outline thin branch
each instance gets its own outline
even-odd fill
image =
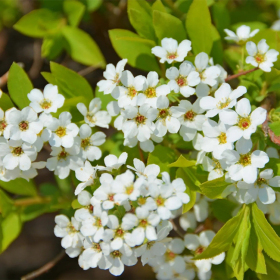
[[[80,76],[85,76],[90,73],[94,71],[100,67],[100,65],[96,65],[98,66],[90,66],[83,69],[78,72],[78,74],[82,75]]]
[[[239,77],[243,75],[245,75],[249,73],[253,72],[259,69],[260,68],[256,67],[255,68],[245,71],[240,72],[234,75],[232,75],[228,76],[225,80],[225,82],[227,82],[231,80]]]
[[[145,164],[145,158],[142,150],[140,146],[140,144],[138,141],[138,147],[141,161]]]
[[[27,280],[34,279],[43,274],[47,272],[57,264],[65,255],[65,251],[63,250],[52,260],[38,269],[22,277],[21,276],[21,280]]]
[[[184,235],[179,229],[175,223],[173,219],[171,219],[170,222],[172,223],[173,227],[173,229],[178,235],[179,236],[184,239]]]
[[[37,196],[39,197],[33,197],[18,199],[14,201],[14,205],[17,206],[25,206],[37,204],[45,204],[50,202],[51,201],[51,197],[41,197]]]

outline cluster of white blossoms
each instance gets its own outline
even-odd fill
[[[98,132],[92,133],[92,127],[96,126],[108,128],[111,118],[107,111],[101,111],[101,102],[99,98],[94,98],[90,103],[88,111],[82,102],[77,105],[78,110],[85,116],[85,123],[79,127],[74,123],[71,122],[72,116],[69,112],[62,112],[57,118],[53,116],[59,108],[63,106],[65,99],[60,93],[59,95],[57,86],[49,84],[45,86],[43,93],[37,89],[33,89],[27,96],[30,101],[30,105],[20,110],[12,108],[4,112],[0,107],[0,180],[5,181],[9,181],[21,177],[27,180],[33,178],[38,174],[36,170],[46,167],[61,179],[65,178],[69,175],[70,170],[74,170],[83,165],[86,160],[94,161],[99,159],[102,155],[101,150],[97,147],[105,142],[106,135],[102,132]],[[43,149],[44,145],[51,148],[50,156],[46,162],[36,162],[38,153]]]

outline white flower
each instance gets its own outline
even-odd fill
[[[211,159],[207,156],[205,156],[203,160],[202,165],[204,170],[209,172],[208,177],[208,181],[213,180],[222,177],[224,174],[224,170],[228,170],[226,169],[230,166],[226,163],[226,160],[224,159],[218,159],[220,160],[213,158]]]
[[[179,70],[175,67],[172,67],[166,70],[166,77],[170,80],[168,84],[171,90],[172,90],[176,93],[180,92],[184,97],[188,97],[194,94],[195,93],[195,89],[193,87],[199,84],[200,80],[199,73],[195,71],[195,68],[191,62],[185,61],[180,65]]]
[[[219,76],[221,72],[220,68],[216,66],[208,66],[209,58],[207,54],[203,52],[200,52],[195,58],[195,67],[197,72],[199,72],[200,80],[201,78],[201,83],[211,86],[215,86],[217,83],[217,79]]]
[[[262,124],[265,121],[267,112],[266,110],[260,107],[256,108],[251,114],[251,107],[249,99],[244,98],[238,101],[235,108],[236,112],[232,110],[228,109],[224,110],[220,113],[220,120],[224,123],[230,125],[236,125],[228,129],[227,135],[229,139],[234,142],[242,137],[246,139],[250,139],[252,133],[256,131],[258,125]]]
[[[251,30],[249,26],[243,25],[239,27],[238,27],[236,31],[236,35],[233,31],[226,29],[224,29],[225,33],[229,36],[225,37],[226,40],[230,40],[234,41],[239,44],[243,44],[249,39],[255,36],[259,31],[259,29],[256,29],[251,32]]]
[[[127,59],[122,59],[117,63],[116,67],[112,64],[107,64],[106,69],[107,70],[103,72],[103,75],[106,80],[102,80],[97,83],[98,88],[99,86],[99,91],[104,92],[105,95],[108,94],[112,93],[115,88],[119,85],[121,76],[122,76],[122,72],[124,71],[125,64],[127,63]]]
[[[169,85],[165,85],[165,84],[157,86],[159,82],[158,74],[154,71],[152,71],[148,73],[146,80],[143,86],[143,93],[139,93],[137,99],[137,103],[138,105],[147,104],[155,109],[158,96],[165,96],[170,93],[170,89]]]
[[[15,109],[11,111],[6,115],[6,119],[9,126],[10,138],[12,140],[19,140],[21,139],[26,142],[30,144],[32,144],[36,141],[37,137],[37,136],[43,128],[43,124],[41,122],[38,118],[37,114],[33,109],[29,107],[25,107],[20,111]]]
[[[177,133],[180,127],[180,121],[175,117],[173,117],[173,114],[169,107],[169,101],[167,97],[162,96],[158,98],[157,102],[158,114],[158,118],[155,124],[156,127],[154,133],[157,137],[163,137],[167,132],[168,131],[171,133]]]
[[[33,178],[37,176],[38,174],[37,169],[42,169],[46,167],[46,162],[32,162],[31,165],[30,169],[26,170],[21,170],[19,175],[22,179],[23,178],[28,181]],[[14,172],[14,170],[10,171],[13,172]],[[15,173],[17,173],[16,171]]]
[[[59,119],[55,118],[52,118],[52,121],[47,126],[52,132],[49,142],[51,146],[58,147],[62,146],[66,148],[69,148],[73,146],[74,142],[74,137],[78,135],[79,129],[77,125],[73,123],[71,123],[72,115],[68,112],[63,112],[59,115]]]
[[[143,88],[146,79],[145,77],[141,75],[134,77],[132,73],[127,70],[123,72],[121,79],[123,86],[118,86],[114,91],[112,94],[113,97],[118,100],[118,104],[120,108],[124,108],[124,107],[129,105],[136,106],[138,98],[138,94]]]
[[[61,242],[61,246],[66,249],[67,248],[71,247],[75,248],[83,246],[82,245],[82,237],[79,231],[80,227],[80,223],[73,217],[71,219],[71,223],[70,220],[64,215],[57,215],[55,218],[56,225],[54,229],[54,232],[55,236],[60,237],[62,238]]]
[[[75,190],[75,195],[78,195],[84,188],[88,186],[93,185],[94,181],[94,180],[96,177],[96,168],[91,165],[89,161],[85,161],[84,165],[76,169],[75,170],[75,174],[77,179],[83,183],[78,184],[77,188]]]
[[[92,196],[88,191],[84,191],[84,190],[82,191],[78,194],[77,199],[80,204],[84,206],[89,206],[90,204],[90,200],[92,197]]]
[[[92,135],[92,130],[89,125],[85,124],[84,124],[80,127],[79,131],[79,135],[81,135],[75,138],[75,144],[76,144],[80,147],[80,151],[79,156],[85,160],[87,159],[91,161],[97,160],[101,158],[102,154],[101,150],[97,147],[95,146],[99,146],[101,145],[105,142],[106,136],[103,132],[97,132],[93,134]]]
[[[75,170],[80,166],[84,163],[83,162],[81,158],[77,157],[78,151],[77,147],[73,146],[70,148],[56,147],[52,147],[51,157],[47,159],[47,163],[46,166],[50,171],[54,171],[55,176],[56,174],[61,179],[65,179],[68,175],[69,177],[70,170]]]
[[[236,150],[227,150],[223,152],[222,157],[225,159],[227,163],[232,165],[228,169],[228,173],[231,179],[235,181],[238,181],[242,179],[247,183],[254,183],[257,178],[257,168],[263,168],[269,159],[266,153],[262,151],[258,150],[251,152],[252,146],[252,141],[242,138],[236,142]]]
[[[143,177],[147,179],[151,176],[153,177],[157,177],[158,176],[160,172],[160,168],[158,165],[154,164],[147,165],[145,168],[145,164],[140,160],[136,158],[133,161],[134,167],[130,166],[126,166],[129,168],[135,171],[136,173],[139,177]]]
[[[245,183],[247,182],[239,181],[236,186],[240,189],[238,194],[243,202],[241,203],[246,203],[246,204],[254,202],[258,198],[264,204],[273,204],[276,198],[275,192],[270,186],[278,188],[279,186],[280,188],[280,176],[277,176],[273,177],[273,170],[271,169],[265,169],[259,173],[258,179],[253,183],[251,184]]]
[[[109,155],[104,158],[105,167],[101,166],[97,166],[97,169],[100,170],[112,171],[114,169],[118,169],[123,165],[125,164],[128,156],[129,155],[125,152],[124,152],[118,157],[112,154]]]
[[[18,166],[20,170],[27,170],[31,168],[31,162],[35,160],[37,156],[37,152],[35,147],[27,143],[25,143],[21,140],[8,140],[10,141],[2,140],[4,141],[0,141],[0,157],[3,157],[3,165],[5,169],[11,170],[15,169]]]
[[[226,109],[231,108],[236,105],[237,99],[238,98],[247,92],[247,90],[244,86],[240,86],[236,89],[232,91],[230,85],[226,83],[223,83],[219,88],[219,89],[215,91],[214,97],[210,96],[201,97],[199,105],[205,110],[208,110],[206,114],[206,117],[213,117],[220,113],[221,112]]]
[[[110,126],[108,125],[111,121],[111,117],[107,111],[100,110],[101,108],[101,102],[100,98],[95,98],[90,102],[88,111],[85,105],[86,104],[80,103],[77,104],[77,108],[79,111],[84,117],[85,122],[91,127],[99,126],[100,127],[107,128]]]
[[[199,99],[198,99],[192,104],[186,100],[181,100],[178,106],[174,106],[170,108],[171,111],[173,116],[177,118],[180,122],[181,123],[180,134],[183,138],[185,141],[189,141],[193,140],[197,132],[198,131],[202,130],[202,125],[207,118],[203,115],[201,114],[205,111],[199,106]]]
[[[155,126],[153,122],[156,118],[157,116],[157,110],[154,108],[150,108],[149,104],[145,104],[139,107],[127,106],[124,111],[124,114],[127,119],[123,124],[122,129],[124,133],[124,137],[126,138],[130,138],[137,137],[137,139],[141,142],[143,142],[150,139],[151,135],[153,132],[155,128]]]
[[[165,38],[161,40],[161,46],[157,46],[152,48],[152,53],[156,56],[160,58],[160,63],[164,63],[166,60],[169,64],[175,61],[180,62],[182,62],[187,55],[188,53],[191,49],[191,41],[187,40],[183,40],[179,45],[177,41],[171,38]]]
[[[186,234],[184,238],[185,247],[192,251],[194,251],[196,255],[201,253],[208,247],[215,235],[214,231],[209,230],[208,230],[201,232],[199,236],[195,234]],[[205,273],[206,272],[210,271],[211,269],[212,264],[218,264],[222,263],[225,258],[225,254],[224,252],[213,258],[194,261],[194,263],[198,269],[200,271]]]
[[[221,159],[223,151],[227,150],[231,150],[234,148],[232,138],[231,140],[228,136],[228,126],[221,122],[218,124],[214,121],[209,119],[203,123],[202,129],[205,136],[203,140],[201,145],[201,149],[206,152],[213,152],[213,156],[217,159]]]
[[[34,109],[34,111],[38,113],[42,112],[49,113],[56,113],[58,109],[62,107],[64,103],[65,99],[63,95],[59,94],[57,86],[51,84],[47,84],[44,89],[43,94],[40,90],[36,89],[30,90],[32,91],[26,95],[31,102],[29,106]]]
[[[1,137],[4,133],[8,125],[7,121],[6,120],[4,111],[0,108],[0,135]],[[4,137],[7,139],[10,137],[8,136],[9,137]]]
[[[246,59],[246,63],[250,64],[261,69],[266,72],[270,72],[271,71],[271,67],[273,67],[273,62],[276,62],[279,52],[273,49],[267,50],[270,48],[267,44],[265,39],[262,39],[257,45],[253,42],[247,42],[246,47],[247,51],[249,55]]]

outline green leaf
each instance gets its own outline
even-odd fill
[[[5,192],[0,189],[0,212],[4,218],[5,217],[6,217],[9,212],[13,209],[13,201]]]
[[[82,18],[85,11],[85,7],[81,2],[70,0],[63,2],[63,7],[64,11],[67,16],[68,21],[70,25],[76,27],[80,22]]]
[[[203,194],[212,199],[219,198],[221,198],[221,195],[222,193],[228,185],[232,184],[228,182],[226,182],[224,177],[223,177],[208,181],[200,185],[200,188]]]
[[[187,204],[183,204],[182,210],[182,214],[183,214],[189,211],[194,205],[196,201],[196,191],[191,190],[191,188],[187,185],[189,179],[188,179],[186,174],[183,170],[182,168],[179,168],[176,173],[176,178],[182,178],[184,181],[186,185],[186,190],[185,192],[189,195],[190,199],[190,200]]]
[[[161,0],[157,0],[153,3],[152,8],[153,11],[157,10],[158,11],[167,13],[165,6],[163,5]]]
[[[217,233],[210,244],[203,253],[202,253],[194,258],[194,260],[211,258],[216,256],[223,252],[227,251],[230,247],[238,231],[241,222],[243,217],[244,209],[242,209],[237,215],[225,223],[225,224]]]
[[[27,95],[33,88],[33,86],[28,76],[25,72],[19,65],[14,62],[10,68],[9,72],[8,81],[8,87],[9,93],[12,99],[17,106],[21,109],[27,106],[29,106],[30,102],[28,98],[27,99]]]
[[[197,175],[197,166],[193,166],[193,167],[180,168],[177,170],[181,169],[185,174],[184,178],[183,178],[186,185],[188,187],[193,191],[200,191],[199,185],[200,187],[201,183],[198,178]]]
[[[262,254],[263,249],[259,240],[256,234],[254,227],[251,227],[251,234],[250,236],[248,249],[246,257],[246,263],[249,267],[252,270],[258,273],[265,274],[267,273],[265,259],[263,253]]]
[[[267,163],[265,167],[267,168],[271,168],[273,171],[274,175],[280,175],[280,159],[274,158],[270,158],[268,163]]]
[[[0,181],[0,187],[11,193],[27,196],[35,196],[37,195],[37,191],[34,183],[31,179],[28,183],[28,181],[22,178],[17,178],[17,179],[9,181],[9,182]]]
[[[41,49],[41,53],[42,57],[45,57],[51,60],[55,59],[58,55],[59,56],[65,47],[67,43],[63,36],[60,34],[56,34],[52,36],[48,36],[44,37]]]
[[[220,35],[224,36],[224,29],[229,28],[230,22],[230,16],[229,11],[226,6],[226,3],[220,2],[218,2],[213,5],[211,11],[212,9],[213,20],[217,29],[220,34]]]
[[[222,43],[221,38],[216,28],[212,24],[212,29],[213,43],[213,47],[211,51],[210,56],[213,57],[214,62],[216,63],[223,64],[223,47]]]
[[[252,205],[253,221],[255,230],[259,240],[265,252],[274,260],[278,262],[280,262],[280,239],[266,219],[263,213],[258,207],[255,203]]]
[[[14,25],[14,29],[15,29],[23,34],[27,36],[38,38],[42,38],[47,35],[52,33],[52,34],[58,31],[61,26],[65,24],[65,20],[55,13],[47,9],[37,9],[39,10],[34,10],[29,13],[25,15]]]
[[[173,149],[159,145],[157,145],[152,153],[149,154],[147,164],[155,164],[159,165],[161,172],[167,171],[168,173],[170,169],[168,166],[170,163],[174,162],[177,157],[177,156]]]
[[[156,10],[154,11],[153,12],[153,23],[155,30],[157,38],[160,40],[167,37],[168,38],[172,38],[178,41],[179,43],[185,39],[186,39],[186,33],[185,29],[181,20],[174,16],[164,12],[161,12]]]
[[[85,4],[87,6],[87,10],[90,12],[92,12],[98,9],[102,4],[102,0],[93,0],[95,1],[89,0],[82,0]]]
[[[69,45],[68,51],[72,59],[76,61],[85,65],[92,66],[100,67],[104,68],[106,64],[105,60],[98,46],[95,42],[87,33],[82,30],[75,27],[66,26],[62,29],[62,33]]]
[[[79,203],[77,199],[76,199],[72,201],[71,205],[73,209],[79,209],[85,207]]]
[[[238,204],[229,200],[225,199],[217,199],[210,203],[210,207],[212,210],[214,216],[220,221],[224,223],[228,221],[228,220],[232,218],[232,213],[234,209],[238,206]]]
[[[45,75],[45,72],[43,75],[47,80],[49,82],[54,84],[58,86],[59,92],[65,96],[65,98],[69,98],[82,96],[86,98],[89,102],[93,97],[93,91],[90,85],[85,78],[80,75],[74,71],[67,68],[55,62],[51,62],[50,65],[51,71],[51,75]]]
[[[187,32],[192,42],[192,47],[195,54],[202,52],[206,52],[209,55],[212,48],[213,42],[211,27],[212,28],[210,12],[209,11],[206,0],[194,0],[189,9],[186,20],[186,26]]]
[[[99,88],[100,87],[96,86],[95,93],[95,97],[101,98],[100,99],[102,102],[101,106],[101,110],[107,110],[107,108],[106,108],[109,102],[114,101],[116,100],[111,96],[113,95],[109,94],[106,94],[106,95],[102,92],[99,91]]]
[[[183,155],[180,155],[178,159],[174,162],[168,165],[168,167],[188,167],[193,166],[197,163],[196,162],[195,160],[190,160],[186,159]]]
[[[29,205],[22,208],[20,212],[20,219],[22,222],[26,222],[34,219],[45,213],[47,213],[50,207],[48,204],[37,204],[33,205]],[[53,213],[55,211],[54,209]]]
[[[22,227],[22,223],[21,223],[19,215],[15,212],[11,212],[7,217],[1,220],[1,224],[2,234],[3,236],[2,241],[1,252],[3,252],[11,243],[14,239],[16,239],[20,232]]]
[[[129,19],[131,24],[140,36],[151,40],[155,40],[155,34],[152,21],[152,9],[150,5],[145,1],[137,0],[128,0],[128,6],[127,10]]]
[[[273,260],[267,256],[265,254],[265,261],[267,268],[267,275],[262,274],[258,274],[258,279],[263,280],[276,280],[280,279],[280,266],[279,262],[277,262]]]
[[[13,107],[14,107],[14,106],[9,96],[5,93],[4,92],[0,92],[0,108],[1,108],[5,111]]]
[[[133,67],[135,67],[145,71],[155,71],[160,73],[160,69],[156,57],[151,53],[151,49],[155,46],[154,42],[150,40],[141,38],[141,37],[131,31],[119,29],[114,29],[109,31],[109,36],[112,44],[114,48],[118,55],[122,58],[127,58],[129,64]]]
[[[272,131],[273,131],[276,136],[280,136],[280,121],[275,121],[277,122],[270,123],[269,126]]]

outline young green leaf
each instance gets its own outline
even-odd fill
[[[13,201],[5,192],[0,189],[0,212],[4,218],[5,217],[6,217],[8,213],[12,210],[14,205],[13,206]]]
[[[17,179],[9,181],[9,182],[0,181],[0,187],[11,193],[28,196],[35,196],[37,195],[37,191],[34,183],[31,179],[28,183],[28,181],[22,178],[17,178]]]
[[[156,10],[162,12],[167,13],[166,9],[161,0],[157,0],[153,3],[152,8],[153,12],[154,11]]]
[[[275,121],[277,122],[270,123],[269,126],[270,128],[276,136],[280,136],[280,121]]]
[[[160,73],[160,69],[156,57],[151,53],[151,49],[155,46],[154,42],[150,40],[141,38],[141,37],[131,31],[119,29],[114,29],[109,31],[109,36],[112,44],[114,48],[118,55],[122,58],[127,58],[130,65],[145,71],[155,71]]]
[[[82,18],[85,11],[85,7],[81,2],[72,0],[63,2],[63,7],[64,11],[67,16],[68,21],[70,25],[75,27],[78,26]]]
[[[65,19],[62,18],[57,14],[48,9],[38,9],[32,11],[21,18],[13,27],[18,31],[27,36],[38,38],[42,38],[48,34],[58,32],[61,26],[65,25]]]
[[[219,198],[221,198],[221,195],[222,193],[228,185],[232,184],[228,182],[226,182],[224,177],[223,177],[208,181],[200,185],[200,188],[203,194],[212,199]]]
[[[212,26],[210,13],[208,8],[206,0],[193,0],[191,5],[187,14],[186,23],[186,29],[192,43],[193,53],[197,54],[201,52],[205,52],[209,55],[212,48],[213,42],[211,27]]]
[[[266,219],[262,211],[258,208],[257,204],[254,203],[252,206],[253,221],[255,230],[259,240],[264,250],[268,255],[270,257],[274,260],[278,262],[280,262],[280,239]]]
[[[53,60],[54,59],[61,54],[61,53],[66,46],[67,43],[63,36],[60,34],[55,34],[53,35],[44,37],[41,49],[41,53],[42,57],[45,57],[49,59],[49,60]]]
[[[186,39],[186,32],[183,24],[181,20],[174,16],[167,13],[155,10],[153,12],[153,24],[155,29],[156,35],[159,40],[161,40],[164,38],[172,38],[176,40],[180,43],[182,40]]]
[[[62,33],[69,45],[69,49],[67,49],[72,59],[76,61],[85,65],[98,67],[105,68],[106,63],[104,58],[98,46],[92,38],[84,31],[78,28],[70,26],[66,26],[62,29]]]
[[[186,159],[183,155],[180,155],[178,159],[174,162],[168,165],[170,167],[188,167],[193,166],[197,163],[196,162],[195,160],[190,160]]]
[[[14,63],[13,63],[11,67],[10,67],[8,79],[8,87],[9,93],[12,99],[17,106],[21,109],[27,106],[29,106],[30,102],[28,98],[27,99],[27,95],[33,88],[33,86],[28,76],[25,72],[18,64]]]
[[[189,166],[191,167],[180,168],[177,170],[181,169],[183,171],[184,177],[185,178],[183,178],[186,185],[187,186],[193,191],[199,191],[200,193],[200,188],[198,187],[202,184],[201,183],[198,178],[197,173],[197,169],[196,171],[197,166]]]
[[[267,268],[267,274],[258,274],[258,279],[263,280],[276,280],[280,279],[280,266],[279,262],[277,262],[273,260],[266,255],[265,256],[265,261]]]
[[[225,224],[217,233],[210,244],[203,253],[200,254],[195,257],[194,260],[205,259],[211,258],[216,256],[228,250],[233,242],[234,239],[239,229],[240,224],[242,220],[244,212],[244,207],[237,215],[225,223]]]
[[[13,107],[14,107],[14,105],[11,100],[9,96],[6,93],[2,92],[0,94],[0,108],[1,108],[5,111]]]
[[[238,206],[238,204],[234,202],[227,199],[218,199],[216,200],[215,200],[210,203],[210,207],[212,210],[214,216],[220,221],[224,223],[228,221],[228,220],[232,218],[232,213],[234,209]]]

